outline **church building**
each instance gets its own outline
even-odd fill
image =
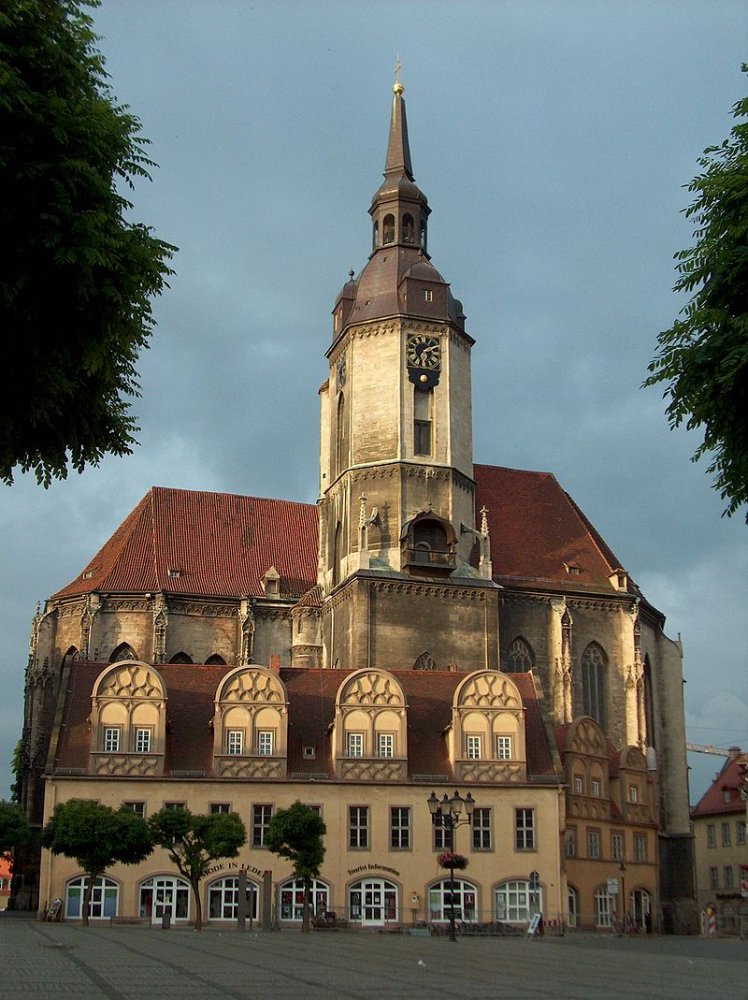
[[[167,805],[199,813],[237,811],[250,833],[238,860],[218,862],[200,890],[209,922],[236,920],[239,866],[247,871],[250,912],[290,926],[301,918],[299,889],[286,862],[268,853],[263,841],[273,812],[299,800],[319,810],[327,826],[327,853],[313,893],[316,914],[333,911],[350,927],[395,929],[447,921],[450,888],[438,855],[452,847],[469,861],[455,883],[454,902],[461,922],[525,926],[537,911],[553,926],[610,929],[621,919],[642,928],[685,930],[693,916],[693,898],[680,645],[664,633],[664,620],[553,474],[474,464],[472,445],[471,352],[463,307],[431,260],[428,245],[429,204],[412,171],[402,83],[395,85],[383,179],[370,204],[371,254],[336,297],[321,402],[318,504],[153,487],[76,578],[54,594],[34,616],[27,673],[21,784],[23,801],[35,825],[44,824],[57,804],[75,797],[133,809],[147,817]],[[194,919],[193,891],[158,849],[138,867],[115,866],[98,881],[90,916]],[[74,861],[42,852],[38,869],[28,866],[18,900],[41,910],[59,896],[66,920],[80,918],[82,872]],[[453,830],[433,822],[428,802],[454,796],[475,806]]]

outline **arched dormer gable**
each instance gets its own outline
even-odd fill
[[[111,776],[155,776],[163,773],[165,748],[167,689],[162,677],[153,666],[136,660],[126,659],[107,666],[98,676],[92,689],[90,770],[95,774]]]
[[[333,729],[333,752],[336,774],[343,779],[362,781],[369,780],[404,780],[407,776],[407,705],[404,692],[398,680],[389,672],[379,669],[363,669],[350,674],[341,684],[336,695],[335,718]]]
[[[645,754],[636,746],[630,745],[622,748],[611,762],[611,776],[615,794],[623,815],[631,821],[646,821],[650,818],[649,811],[649,791],[647,762]]]
[[[527,761],[524,705],[517,686],[506,674],[491,670],[481,670],[468,675],[456,688],[452,708],[452,721],[448,733],[450,758],[457,781],[506,782],[524,782],[527,778]]]
[[[566,740],[566,753],[571,752],[578,755],[607,759],[608,753],[606,737],[601,727],[593,718],[586,716],[580,716],[573,720],[568,729]]]
[[[214,738],[213,757],[215,774],[220,777],[258,778],[285,778],[287,769],[288,693],[279,675],[266,667],[255,665],[245,665],[233,669],[223,676],[217,687],[214,702],[213,732]]]

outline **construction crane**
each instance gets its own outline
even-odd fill
[[[727,749],[715,747],[710,744],[703,745],[687,742],[686,747],[687,751],[726,757],[732,756],[741,752],[739,747],[734,747]]]

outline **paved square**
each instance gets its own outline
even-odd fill
[[[314,932],[306,936],[297,931],[258,933],[211,929],[201,932],[133,926],[83,926],[44,923],[8,917],[0,919],[0,952],[3,970],[0,998],[51,1000],[72,996],[95,1000],[139,1000],[166,998],[212,1000],[253,998],[351,1000],[462,998],[528,998],[532,1000],[593,1000],[603,997],[619,1000],[683,1000],[702,997],[712,1000],[748,1000],[748,942],[662,937],[620,939],[608,936],[580,935],[530,942],[522,938],[449,940],[359,932]]]

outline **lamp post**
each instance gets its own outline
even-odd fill
[[[620,897],[621,903],[621,932],[625,933],[626,910],[625,877],[626,867],[622,859],[619,868],[621,875],[621,893]]]
[[[440,801],[433,790],[427,802],[431,816],[433,826],[453,831],[460,825],[472,822],[475,801],[469,791],[464,800],[457,790],[451,798],[445,793]],[[450,905],[449,928],[449,937],[450,941],[456,942],[454,898],[454,874],[457,858],[454,853],[454,836],[451,837],[452,846],[447,864],[450,873],[449,886]],[[462,868],[465,862],[462,858]]]

